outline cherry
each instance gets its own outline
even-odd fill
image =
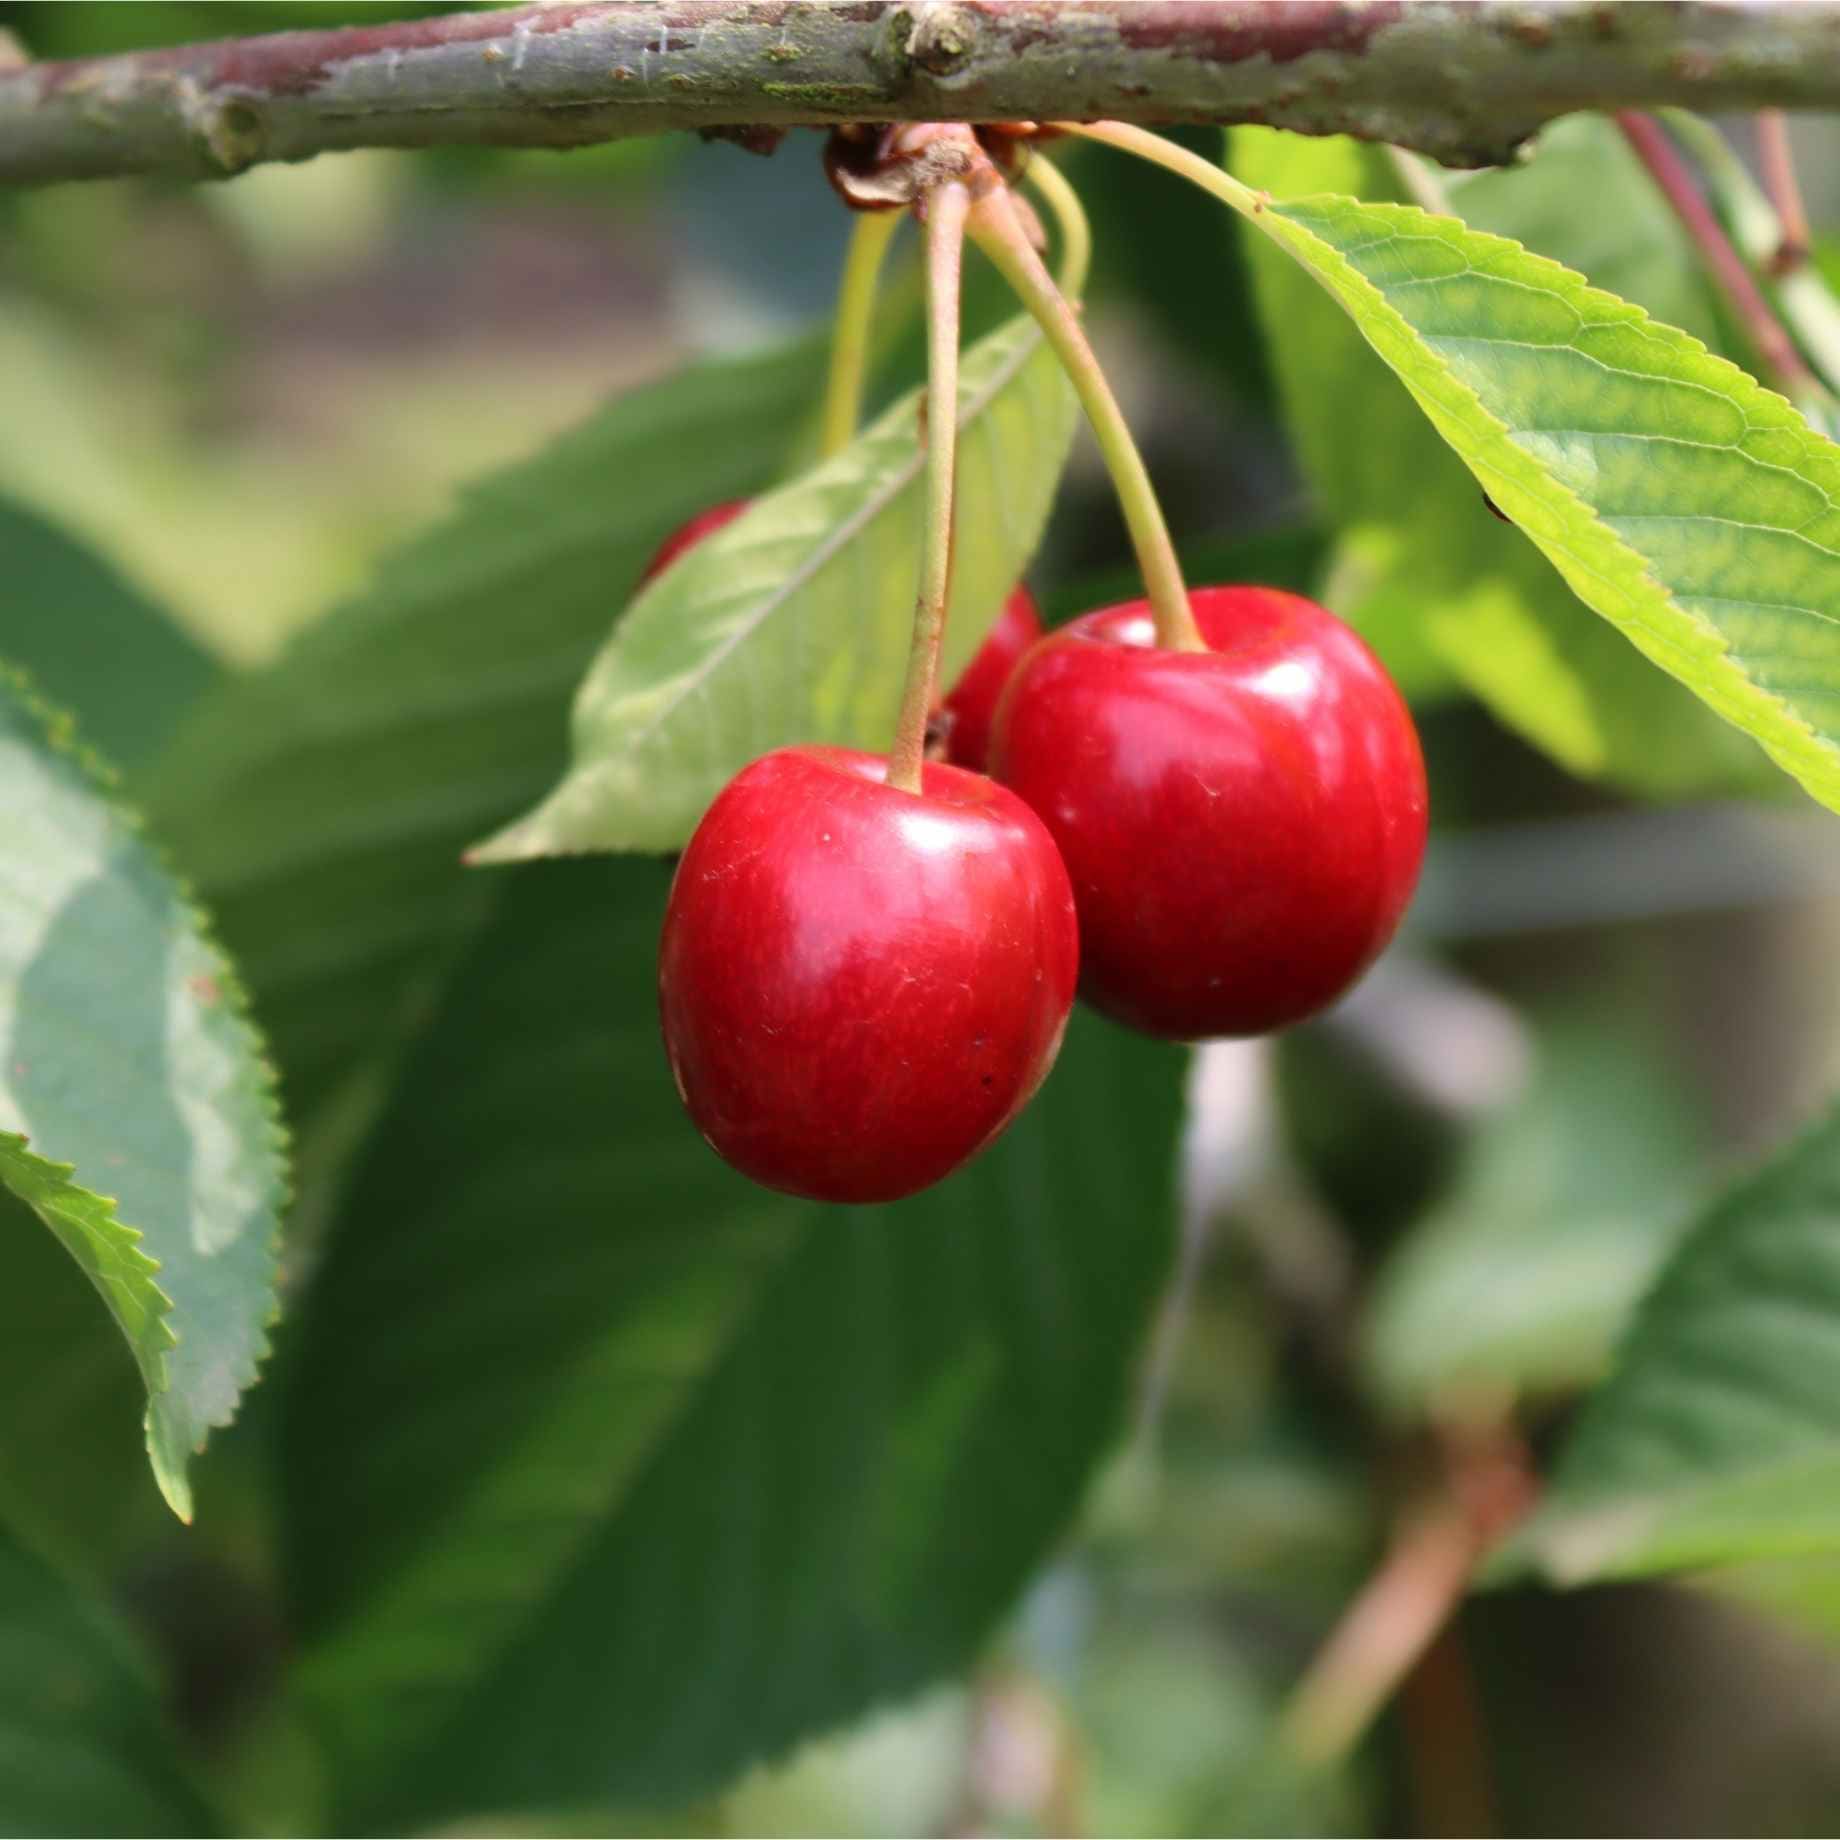
[[[1009,597],[992,630],[942,704],[951,717],[945,752],[950,763],[981,772],[985,769],[990,721],[1010,671],[1043,631],[1036,603],[1026,585],[1019,584]],[[639,578],[642,587],[704,538],[725,526],[748,507],[748,499],[723,501],[696,515],[665,537]]]
[[[740,515],[747,508],[749,500],[735,499],[718,503],[692,517],[669,534],[657,548],[640,577],[640,586],[648,583],[681,555]]]
[[[779,748],[743,769],[719,794],[684,850],[669,895],[658,968],[663,1034],[680,1093],[693,1120],[719,1155],[763,1185],[819,1200],[856,1203],[891,1201],[937,1182],[998,1136],[1035,1092],[1054,1061],[1077,985],[1078,935],[1068,876],[1044,825],[1017,796],[988,779],[945,764],[926,763],[919,795],[888,786],[883,757],[831,746]]]
[[[942,704],[950,719],[945,755],[951,763],[978,772],[986,771],[990,727],[1002,692],[1015,665],[1044,632],[1037,607],[1027,585],[1017,585],[984,642]]]
[[[1138,601],[1087,614],[1038,644],[1013,674],[995,718],[992,771],[1039,812],[1059,846],[1073,882],[1081,932],[1083,995],[1097,1008],[1149,1034],[1182,1039],[1262,1033],[1303,1019],[1343,993],[1391,938],[1412,894],[1425,844],[1428,798],[1416,729],[1396,688],[1359,636],[1325,609],[1295,594],[1251,586],[1195,589],[1189,598],[1207,651],[1156,648],[1149,603]]]

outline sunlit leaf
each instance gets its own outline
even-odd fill
[[[1311,272],[1346,310],[1501,511],[1545,553],[1579,597],[1765,750],[1822,802],[1840,805],[1840,454],[1783,400],[1691,338],[1518,245],[1410,207],[1323,196],[1274,201],[1251,219]]]
[[[596,850],[670,850],[681,846],[720,787],[747,762],[781,744],[813,740],[885,749],[892,735],[911,635],[921,527],[924,465],[917,394],[896,403],[847,450],[754,504],[746,514],[697,546],[638,596],[585,677],[572,714],[572,768],[539,808],[473,853],[486,863]],[[1058,485],[1076,422],[1073,392],[1032,322],[1015,320],[965,354],[962,365],[952,598],[940,675],[948,683],[974,654],[1035,548]]]
[[[1325,590],[1369,635],[1408,688],[1434,689],[1454,678],[1574,773],[1611,778],[1654,796],[1754,788],[1776,780],[1754,745],[1707,714],[1591,611],[1527,538],[1491,513],[1478,479],[1363,341],[1340,290],[1324,291],[1315,268],[1264,236],[1249,245],[1269,342],[1283,386],[1290,427],[1325,514],[1342,528],[1342,553]],[[1228,163],[1236,175],[1283,198],[1334,190],[1392,197],[1401,183],[1381,151],[1347,140],[1318,140],[1266,130],[1235,130]],[[1628,190],[1642,181],[1619,144],[1603,150],[1592,128],[1581,151],[1561,137],[1553,150],[1559,183],[1538,158],[1527,168],[1457,188],[1453,207],[1510,236],[1552,236],[1578,163],[1602,150],[1610,184]],[[1631,240],[1575,234],[1556,252],[1609,265],[1604,279],[1640,288],[1659,306],[1703,301],[1678,271],[1669,231],[1649,225]],[[1454,275],[1437,284],[1401,275],[1397,299],[1418,313],[1441,301],[1468,362],[1495,349],[1480,303],[1495,301]],[[1402,351],[1416,351],[1429,376],[1443,361],[1408,331]],[[1410,387],[1414,378],[1390,348],[1381,354]],[[1349,430],[1348,403],[1362,404],[1359,430]],[[1479,323],[1458,327],[1475,302]],[[1356,279],[1349,298],[1366,299]]]

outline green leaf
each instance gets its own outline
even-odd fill
[[[656,1034],[654,956],[667,872],[647,862],[549,864],[520,874],[411,1067],[352,1189],[313,1295],[284,1403],[283,1458],[304,1684],[331,1739],[351,1819],[388,1825],[474,1809],[669,1803],[962,1664],[1072,1514],[1089,1470],[1117,1425],[1140,1336],[1170,1261],[1181,1054],[1080,1019],[1043,1094],[998,1145],[942,1187],[886,1210],[832,1210],[767,1194],[722,1167],[683,1116]]]
[[[73,1166],[50,1163],[32,1154],[22,1136],[0,1130],[0,1182],[28,1206],[52,1232],[104,1300],[130,1348],[150,1399],[168,1390],[167,1357],[176,1340],[169,1318],[173,1302],[157,1286],[159,1262],[142,1251],[142,1234],[115,1218],[115,1202],[72,1183]]]
[[[1686,1218],[1698,1134],[1661,1058],[1630,1039],[1627,1031],[1571,1022],[1542,1036],[1540,1073],[1526,1098],[1481,1129],[1447,1198],[1392,1250],[1377,1277],[1364,1324],[1363,1364],[1369,1383],[1391,1411],[1406,1413],[1456,1405],[1467,1395],[1539,1394],[1593,1383],[1605,1370],[1625,1321],[1677,1239]]]
[[[0,576],[6,583],[5,649],[9,662],[25,670],[47,697],[79,714],[87,740],[124,768],[139,767],[166,738],[182,712],[217,674],[213,661],[170,617],[93,552],[32,510],[0,497]]]
[[[154,820],[206,891],[255,993],[287,1080],[291,1112],[317,1154],[359,1128],[375,1099],[377,1056],[424,1020],[452,960],[481,922],[499,889],[459,867],[462,847],[536,798],[561,768],[567,701],[655,544],[694,510],[767,484],[822,379],[822,347],[806,342],[743,361],[703,364],[613,401],[529,461],[495,475],[465,495],[454,516],[385,562],[372,589],[313,626],[273,667],[223,685],[183,729],[151,787]]]
[[[130,1351],[82,1270],[27,1206],[0,1183],[0,1408],[6,1430],[0,1441],[0,1520],[37,1549],[92,1577],[116,1576],[127,1549],[161,1530],[168,1513],[157,1492],[147,1486],[147,1461],[141,1423],[147,1391]]]
[[[1765,750],[1822,802],[1840,806],[1840,595],[1840,452],[1783,400],[1694,340],[1518,245],[1410,207],[1323,196],[1239,207],[1329,289],[1501,510],[1545,552],[1579,597]]]
[[[1717,296],[1699,252],[1672,212],[1661,208],[1653,180],[1613,120],[1603,114],[1581,113],[1555,120],[1540,132],[1529,160],[1505,167],[1439,174],[1454,212],[1473,228],[1508,237],[1583,274],[1593,285],[1644,308],[1651,316],[1693,334],[1710,348],[1733,357]],[[1577,200],[1590,197],[1593,209],[1580,212]]]
[[[1643,1305],[1610,1380],[1591,1400],[1563,1451],[1543,1503],[1502,1564],[1535,1566],[1565,1584],[1763,1558],[1840,1551],[1840,1114],[1834,1114],[1767,1167],[1720,1198],[1700,1219]]]
[[[274,1245],[286,1179],[271,1080],[228,964],[132,819],[110,800],[96,770],[76,752],[66,723],[49,715],[18,681],[0,677],[0,1127],[0,1177],[50,1224],[102,1293],[135,1354],[148,1389],[147,1444],[157,1480],[177,1514],[190,1518],[186,1458],[229,1418],[267,1348],[265,1329],[275,1313]]]
[[[1525,536],[1489,513],[1476,479],[1360,337],[1313,269],[1261,236],[1249,246],[1269,347],[1279,373],[1290,429],[1325,516],[1342,528],[1341,555],[1322,592],[1365,632],[1409,692],[1427,694],[1460,681],[1506,722],[1578,775],[1607,777],[1649,795],[1679,796],[1779,784],[1754,746],[1708,713],[1589,611]],[[1391,195],[1399,181],[1381,152],[1358,143],[1247,129],[1231,137],[1230,164],[1239,178],[1282,196],[1335,190]],[[1519,237],[1551,234],[1577,161],[1562,142],[1559,184],[1546,179],[1542,159],[1495,182],[1470,181],[1457,192],[1458,209],[1488,214],[1494,228]],[[1613,269],[1618,280],[1654,285],[1662,269],[1631,254]],[[1610,184],[1626,184],[1621,146],[1605,155]],[[1360,437],[1348,437],[1347,404],[1361,404]],[[1599,261],[1612,252],[1591,241],[1579,253]],[[1657,300],[1678,301],[1680,292],[1656,287]]]
[[[0,1836],[199,1835],[222,1830],[175,1763],[175,1740],[166,1727],[148,1671],[126,1636],[102,1607],[82,1597],[4,1529],[0,1529],[0,1802]]]
[[[883,749],[890,740],[910,643],[922,511],[923,464],[917,392],[896,403],[845,451],[762,500],[659,577],[636,598],[582,683],[572,716],[572,769],[537,809],[472,852],[482,863],[597,850],[669,851],[681,846],[720,787],[747,762],[779,745],[809,740]],[[1076,415],[1072,389],[1031,321],[1017,318],[965,354],[960,377],[960,429],[952,594],[940,679],[950,683],[978,648],[1039,540],[1072,439]]]

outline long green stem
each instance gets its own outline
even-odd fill
[[[970,196],[964,183],[953,179],[935,188],[926,200],[928,363],[925,506],[920,578],[912,642],[894,742],[890,752],[887,783],[907,792],[919,792],[951,578],[957,424],[959,338],[962,253]]]
[[[1052,162],[1037,153],[1029,159],[1024,176],[1046,201],[1056,220],[1062,242],[1056,282],[1063,294],[1075,300],[1083,294],[1090,266],[1092,243],[1090,226],[1080,199],[1071,184]]]
[[[1200,156],[1153,132],[1117,121],[1102,121],[1090,123],[1056,122],[1054,128],[1126,150],[1190,179],[1247,217],[1258,218],[1269,199]]]
[[[865,386],[867,358],[877,284],[884,257],[902,213],[897,210],[866,210],[855,213],[855,224],[840,283],[831,347],[829,372],[820,437],[820,456],[828,458],[852,442],[859,422]]]
[[[1195,621],[1170,535],[1141,456],[1074,310],[1048,274],[1017,219],[1006,188],[996,184],[977,199],[967,229],[1039,324],[1078,394],[1112,478],[1142,572],[1160,646],[1196,652],[1207,649]]]

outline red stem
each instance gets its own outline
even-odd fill
[[[1780,109],[1761,110],[1756,121],[1757,143],[1764,184],[1781,224],[1781,240],[1769,263],[1770,273],[1778,279],[1793,272],[1807,261],[1811,247],[1810,229],[1795,168],[1786,117]]]
[[[1791,395],[1814,393],[1821,388],[1694,181],[1686,165],[1664,130],[1652,117],[1636,111],[1618,111],[1617,124],[1671,205],[1766,365]]]

